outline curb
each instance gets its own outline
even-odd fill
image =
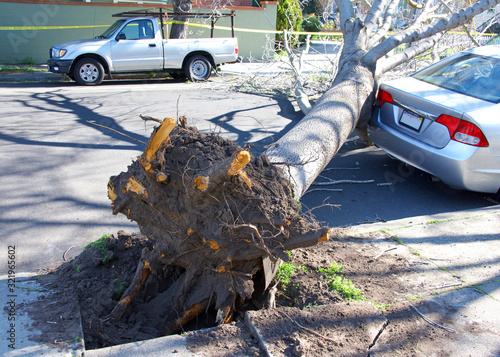
[[[384,222],[365,224],[350,227],[348,228],[355,230],[359,234],[375,233],[381,231],[391,231],[403,228],[408,228],[414,226],[422,226],[428,224],[434,224],[471,219],[480,216],[500,213],[500,204],[492,206],[454,212],[441,213],[429,215],[419,216]]]

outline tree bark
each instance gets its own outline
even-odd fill
[[[188,29],[188,21],[187,17],[181,15],[177,15],[173,17],[173,22],[171,27],[169,39],[184,39],[187,37]],[[192,0],[172,0],[173,9],[175,14],[183,14],[190,13],[192,9]]]

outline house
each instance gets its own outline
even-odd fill
[[[169,1],[145,0],[77,0],[73,1],[57,0],[0,0],[0,56],[0,63],[12,63],[33,62],[37,64],[46,62],[49,56],[49,48],[54,44],[67,41],[92,38],[99,35],[116,20],[112,15],[117,13],[134,10],[143,10],[148,8],[161,7],[168,11],[172,12],[172,6]],[[218,11],[235,11],[235,35],[238,39],[240,54],[243,58],[251,58],[262,59],[266,54],[266,44],[269,38],[273,38],[276,24],[277,1],[261,1],[259,5],[252,0],[233,0]],[[231,36],[229,18],[222,18],[217,23],[218,28],[215,32],[214,36],[225,37]],[[207,0],[193,0],[193,11],[206,13],[211,11],[210,6],[215,2]],[[196,26],[190,26],[190,37],[210,37],[210,31]]]

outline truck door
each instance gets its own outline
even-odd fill
[[[126,24],[118,34],[115,39],[111,44],[111,56],[115,72],[116,71],[155,70],[162,69],[163,53],[161,35],[155,36],[155,28],[151,20],[147,19],[141,19],[139,20],[134,20]]]

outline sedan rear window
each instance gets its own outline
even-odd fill
[[[495,103],[500,103],[500,59],[470,54],[458,56],[453,56],[445,60],[439,62],[413,75],[413,77],[428,83],[457,92],[480,99]]]

